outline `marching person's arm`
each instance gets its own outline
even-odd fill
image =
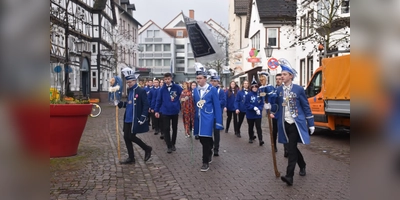
[[[305,92],[303,89],[300,89],[299,95],[299,99],[301,106],[303,109],[305,115],[306,121],[307,119],[307,124],[310,130],[310,134],[313,134],[315,130],[314,121],[314,117],[311,111],[309,103],[306,97]]]
[[[155,117],[157,118],[161,117],[159,115],[159,110],[162,103],[162,92],[161,94],[162,88],[160,88],[157,93],[157,97],[155,106],[154,110],[155,114]]]
[[[237,115],[238,114],[240,113],[239,107],[241,98],[242,98],[242,96],[241,92],[238,92],[238,94],[235,99],[234,104],[235,110]]]
[[[221,105],[217,93],[216,95],[217,91],[215,88],[212,88],[211,92],[215,93],[211,95],[212,99],[213,106],[214,112],[214,117],[216,121],[215,126],[215,128],[219,130],[223,130],[224,128],[222,122],[222,114]]]
[[[140,97],[140,100],[143,106],[142,112],[139,118],[138,117],[138,122],[141,126],[147,119],[148,114],[149,106],[147,95],[147,92],[144,90],[143,89],[140,95],[139,93]]]

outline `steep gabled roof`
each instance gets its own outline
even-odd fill
[[[175,18],[176,19],[182,15],[182,19],[183,19],[183,15],[184,15],[182,11],[168,23],[167,22],[167,26],[166,24],[163,29],[166,29],[174,20],[175,22]]]
[[[159,29],[168,34],[167,32],[166,32],[159,26],[154,22],[151,20],[150,20],[147,22],[139,29],[138,34],[141,34],[143,32],[149,27],[153,24],[159,28]]]
[[[239,15],[246,15],[248,10],[248,2],[251,0],[234,0],[234,14]]]
[[[260,23],[267,24],[278,24],[284,22],[295,22],[296,20],[296,1],[294,0],[256,0],[257,4],[257,6],[260,18]]]
[[[210,19],[206,22],[205,23],[210,25],[208,26],[210,26],[217,32],[221,35],[225,36],[229,35],[229,32],[223,27],[212,19]],[[212,25],[216,24],[219,27],[217,28]],[[221,31],[222,30],[226,33],[222,33]]]

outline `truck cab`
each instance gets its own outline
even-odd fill
[[[330,58],[324,58],[320,67],[316,69],[305,91],[312,112],[314,116],[315,126],[318,128],[328,129],[333,131],[336,130],[350,130],[350,55],[341,56]]]

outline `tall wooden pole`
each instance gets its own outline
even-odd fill
[[[269,109],[268,108],[267,113],[269,126],[270,134],[271,146],[271,150],[273,161],[275,175],[276,177],[280,177],[280,173],[277,168],[277,164],[275,152],[275,148],[273,135],[271,119],[270,114],[271,114]]]

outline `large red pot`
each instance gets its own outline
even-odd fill
[[[63,157],[76,155],[79,143],[87,121],[88,116],[91,112],[92,104],[51,104],[50,107],[50,158],[59,157]]]

